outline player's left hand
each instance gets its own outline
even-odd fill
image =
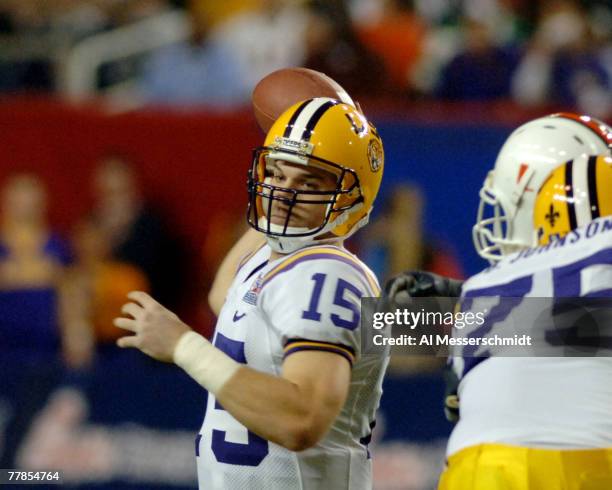
[[[437,297],[460,297],[463,281],[453,279],[433,273],[424,271],[408,271],[400,274],[389,280],[385,286],[385,294],[393,303],[400,304],[410,304],[410,298]]]
[[[114,326],[133,332],[135,335],[120,337],[116,344],[121,348],[133,347],[160,361],[173,362],[173,354],[179,338],[191,328],[180,320],[177,315],[165,308],[146,293],[139,291],[132,291],[126,296],[132,301],[125,304],[121,309],[121,313],[132,318],[121,317],[113,319]]]

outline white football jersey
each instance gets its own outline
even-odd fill
[[[552,358],[527,354],[531,357],[489,357],[485,351],[471,348],[470,356],[455,356],[451,358],[453,368],[459,377],[460,418],[450,438],[447,451],[450,455],[466,447],[484,443],[500,443],[531,447],[569,449],[612,447],[612,352],[607,349],[602,357],[562,357],[564,347],[553,344]],[[525,250],[504,259],[496,265],[474,276],[465,283],[462,292],[462,300],[486,296],[511,298],[503,303],[498,300],[495,320],[486,327],[487,333],[503,333],[503,320],[511,315],[520,315],[520,308],[526,308],[524,298],[612,298],[612,216],[592,221],[588,226],[574,230],[560,241],[544,246]],[[527,326],[531,334],[545,342],[556,325],[551,310]]]
[[[345,249],[333,246],[308,247],[269,263],[270,249],[266,245],[241,264],[217,321],[213,344],[233,358],[259,371],[280,377],[284,358],[299,350],[323,350],[343,356],[352,364],[352,376],[346,403],[326,436],[316,446],[301,452],[293,452],[257,436],[236,420],[209,394],[205,417],[196,445],[199,486],[201,490],[218,489],[286,490],[297,489],[368,489],[372,487],[371,462],[367,447],[382,392],[382,382],[387,362],[385,357],[361,356],[360,297],[379,295],[379,286],[373,273],[360,261]]]

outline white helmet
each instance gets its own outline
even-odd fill
[[[538,245],[533,225],[533,211],[538,190],[552,171],[561,164],[582,155],[612,154],[612,128],[602,122],[588,116],[565,113],[559,113],[534,120],[522,125],[509,136],[498,155],[494,169],[489,172],[480,191],[480,201],[476,222],[473,228],[473,239],[478,254],[493,263],[507,255],[523,248]]]

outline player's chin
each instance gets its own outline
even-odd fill
[[[287,224],[287,217],[279,215],[273,215],[271,218],[271,223],[283,227],[286,225],[288,227],[295,228],[308,227],[306,222],[298,218],[291,217]]]

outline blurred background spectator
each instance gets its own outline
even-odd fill
[[[24,351],[27,356],[42,357],[57,354],[60,343],[57,309],[57,289],[64,267],[71,261],[68,244],[52,230],[47,220],[47,194],[44,183],[34,174],[21,173],[9,176],[2,186],[1,195],[0,260],[0,346]]]
[[[339,83],[354,97],[358,98],[387,91],[391,88],[380,53],[376,53],[359,35],[351,21],[350,14],[344,1],[340,0],[311,0],[308,4],[310,16],[305,41],[305,58],[304,65],[313,69],[326,73]]]
[[[107,255],[113,259],[133,266],[144,273],[152,294],[163,304],[174,310],[181,307],[185,290],[186,272],[186,261],[185,250],[178,236],[171,231],[160,213],[152,204],[145,201],[135,169],[125,157],[118,155],[109,155],[101,159],[94,171],[93,188],[95,201],[92,216],[93,224],[98,227],[97,236],[103,237],[110,252],[106,254],[103,248],[105,244],[99,244],[102,250],[94,250],[94,255],[103,257]],[[82,237],[89,244],[93,237]],[[92,253],[81,247],[81,251]]]
[[[434,93],[438,98],[449,100],[491,100],[508,98],[510,94],[510,86],[512,75],[518,60],[517,53],[510,47],[498,46],[495,42],[493,27],[486,23],[477,19],[465,18],[461,24],[461,33],[464,40],[464,47],[443,68]]]
[[[60,289],[60,315],[63,332],[63,345],[64,359],[68,366],[75,369],[88,367],[92,364],[96,348],[114,348],[114,341],[125,333],[112,323],[130,291],[150,291],[146,276],[138,267],[111,258],[110,243],[102,229],[90,220],[83,220],[75,226],[72,238],[75,259],[64,275]]]
[[[145,103],[164,104],[171,104],[183,107],[191,105],[203,105],[209,108],[221,109],[247,103],[249,99],[251,86],[246,76],[249,72],[247,66],[243,65],[239,47],[231,46],[217,34],[213,33],[216,24],[223,21],[218,12],[212,12],[211,5],[200,0],[189,0],[187,11],[190,31],[187,39],[162,48],[154,52],[147,61],[140,82],[140,91]]]
[[[459,260],[449,246],[443,244],[438,240],[427,237],[424,231],[423,215],[425,202],[422,192],[415,185],[397,184],[389,192],[372,222],[359,236],[358,244],[359,254],[374,271],[383,283],[395,275],[408,270],[426,270],[449,277],[463,279],[464,273]]]
[[[282,0],[259,0],[250,3],[253,7],[244,9],[220,22],[211,35],[219,42],[228,47],[232,54],[238,60],[247,88],[252,89],[259,80],[272,71],[289,66],[299,66],[303,64],[306,56],[305,47],[305,37],[308,21],[307,12],[302,2]],[[207,0],[198,0],[202,3],[211,3]]]
[[[359,37],[368,48],[383,60],[385,66],[375,68],[379,73],[379,78],[385,71],[389,81],[388,90],[393,90],[394,93],[407,94],[410,88],[410,74],[414,68],[414,64],[421,54],[426,28],[425,21],[416,13],[413,1],[401,0],[387,0],[382,3],[381,11],[378,15],[370,16],[358,24]],[[376,91],[382,92],[384,87],[371,87]]]
[[[534,34],[527,47],[513,81],[513,95],[520,102],[526,104],[541,104],[549,100],[554,100],[566,106],[575,106],[588,113],[603,117],[610,113],[612,102],[610,59],[606,59],[606,53],[609,52],[612,29],[609,24],[602,29],[597,21],[591,22],[587,13],[577,1],[563,0],[555,2],[548,2],[543,5]],[[608,20],[612,22],[612,14],[607,12]],[[596,9],[605,15],[603,9]]]

